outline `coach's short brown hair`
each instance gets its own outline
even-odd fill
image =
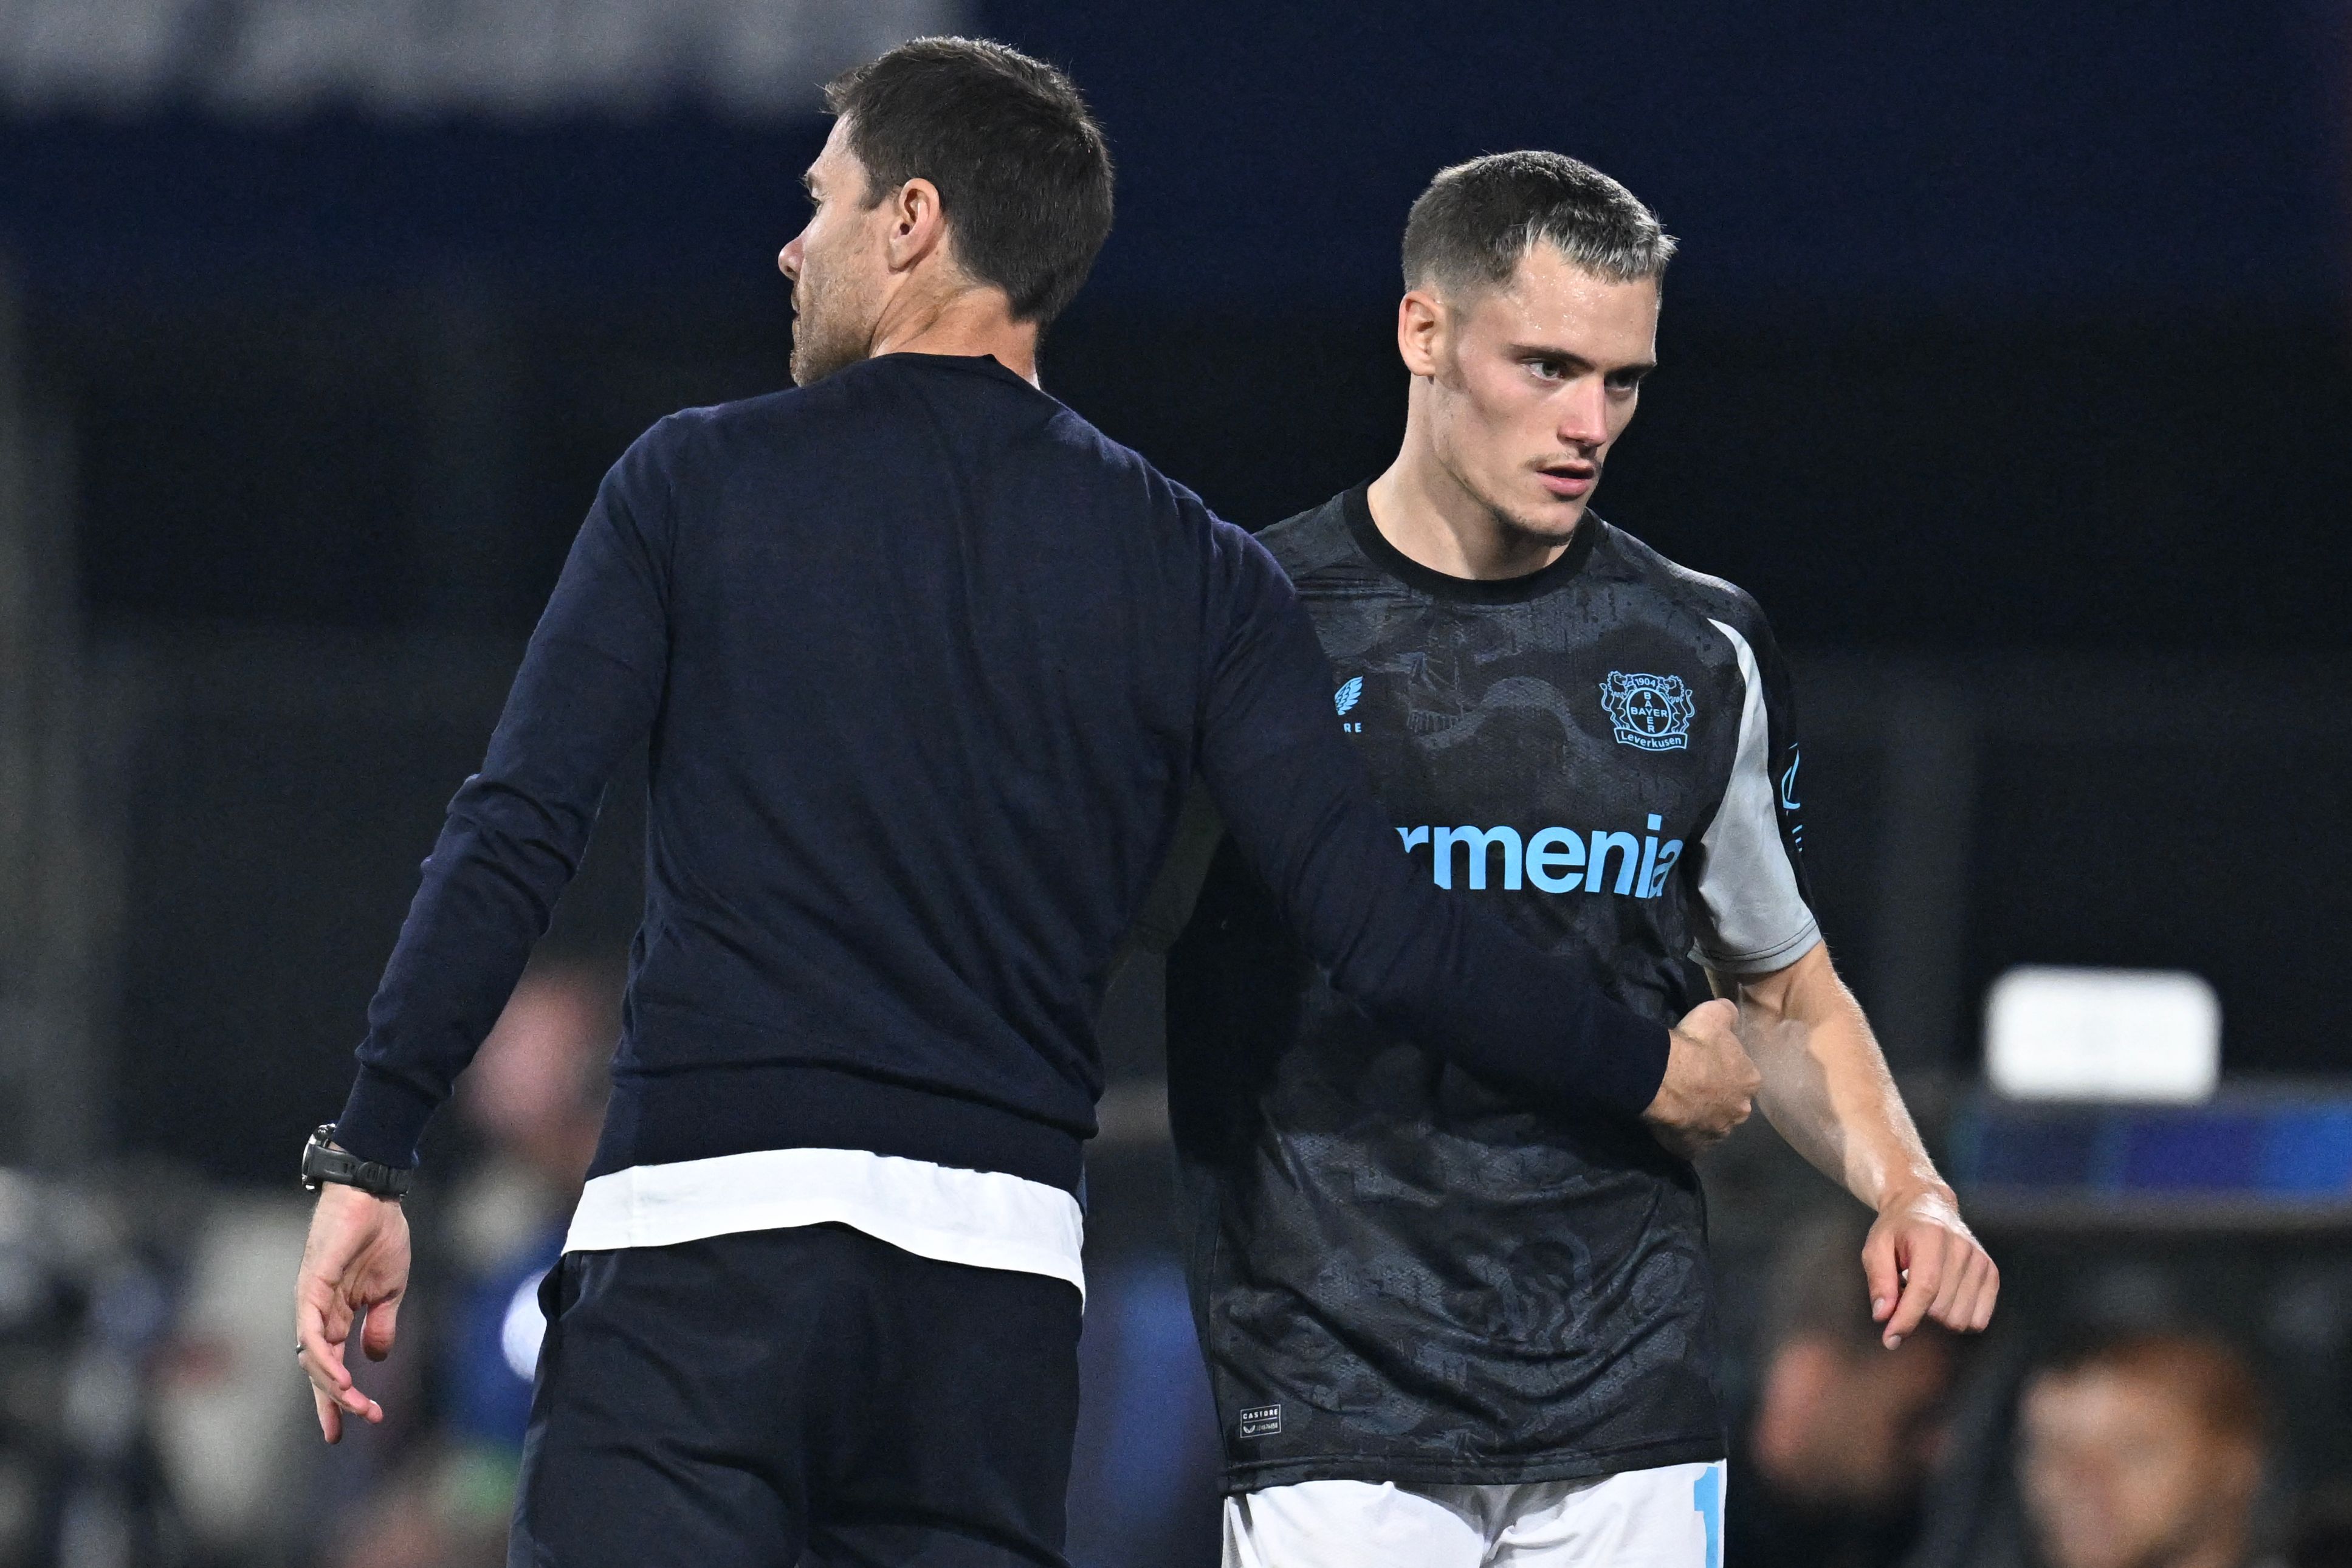
[[[1004,290],[1016,320],[1048,324],[1076,295],[1112,226],[1114,173],[1106,140],[1073,82],[1058,69],[992,41],[929,37],[911,41],[843,74],[826,88],[826,107],[848,121],[849,146],[867,172],[869,207],[919,177],[937,187],[957,259],[974,279]]]

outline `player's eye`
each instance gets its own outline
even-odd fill
[[[1537,359],[1527,362],[1529,369],[1539,379],[1549,381],[1559,381],[1567,379],[1569,374],[1567,365],[1561,361],[1544,359]]]

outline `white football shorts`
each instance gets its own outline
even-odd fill
[[[1580,1480],[1521,1484],[1411,1487],[1343,1480],[1322,1480],[1275,1487],[1225,1500],[1223,1568],[1721,1568],[1726,1465],[1718,1460],[1634,1470]]]

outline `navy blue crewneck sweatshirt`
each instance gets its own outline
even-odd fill
[[[1281,570],[1252,538],[995,360],[895,354],[857,364],[810,387],[665,418],[607,475],[530,646],[480,771],[457,792],[374,1001],[339,1142],[362,1158],[411,1166],[422,1129],[496,1019],[580,858],[612,772],[650,735],[646,909],[634,944],[611,1110],[592,1173],[781,1147],[850,1148],[1076,1187],[1102,1078],[1093,1025],[1112,963],[1169,845],[1187,784],[1203,779],[1237,843],[1333,982],[1388,1026],[1536,1098],[1642,1111],[1664,1076],[1667,1037],[1475,908],[1415,879],[1336,720],[1329,668]]]

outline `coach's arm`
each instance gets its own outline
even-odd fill
[[[1955,1194],[1936,1172],[1859,1005],[1834,970],[1825,945],[1817,942],[1791,964],[1768,973],[1716,976],[1717,988],[1739,1006],[1739,1033],[1762,1078],[1758,1104],[1776,1130],[1811,1163],[1877,1212],[1862,1257],[1875,1319],[1890,1349],[1927,1319],[1961,1332],[1981,1331],[1992,1317],[1999,1289],[1999,1270],[1961,1218]]]

